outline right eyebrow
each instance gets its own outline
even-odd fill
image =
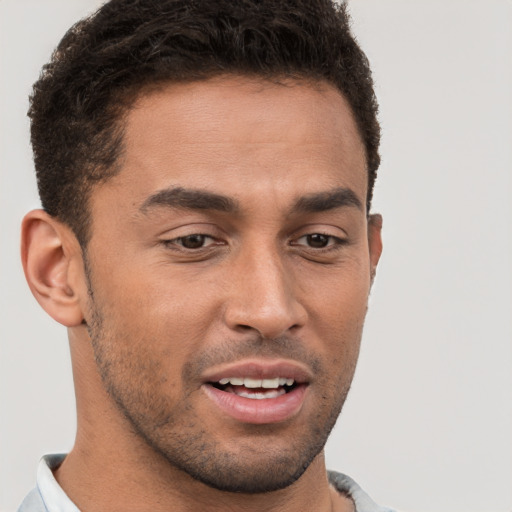
[[[213,210],[228,213],[235,213],[239,211],[239,207],[238,202],[229,197],[203,190],[197,189],[189,189],[181,187],[172,187],[160,190],[146,199],[139,210],[144,214],[153,209],[160,207],[175,208],[191,210]]]

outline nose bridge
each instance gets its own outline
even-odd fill
[[[231,328],[250,328],[256,330],[263,338],[276,338],[292,328],[302,325],[305,320],[305,310],[296,297],[296,288],[291,270],[286,264],[282,254],[275,244],[266,242],[248,245],[242,249],[232,269],[231,282],[231,295],[228,302],[226,313],[226,320]]]

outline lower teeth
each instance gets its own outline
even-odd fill
[[[269,399],[276,398],[286,393],[286,391],[282,388],[274,389],[263,392],[249,392],[242,390],[234,389],[234,393],[238,396],[251,399]]]

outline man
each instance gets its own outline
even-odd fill
[[[322,449],[344,403],[354,373],[370,288],[381,252],[381,216],[369,214],[374,181],[379,162],[377,110],[368,63],[349,32],[346,10],[326,0],[245,0],[240,2],[201,0],[113,0],[68,31],[34,87],[30,110],[35,164],[43,209],[30,212],[23,221],[22,259],[29,286],[42,307],[69,332],[79,422],[75,445],[67,456],[46,456],[38,469],[38,485],[21,506],[20,511],[266,510],[271,511],[383,511],[347,476],[326,471]]]

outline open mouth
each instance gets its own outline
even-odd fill
[[[309,389],[312,381],[312,375],[307,366],[299,362],[291,360],[281,360],[247,359],[214,368],[204,376],[203,384],[201,388],[214,407],[213,411],[220,412],[222,419],[228,417],[242,423],[259,424],[271,424],[291,420],[299,414],[308,397],[311,393]]]
[[[296,381],[291,378],[280,377],[261,379],[257,379],[246,377],[231,377],[229,378],[223,378],[218,381],[208,383],[213,387],[224,392],[234,394],[240,397],[257,400],[268,399],[274,399],[291,392],[297,385]]]

